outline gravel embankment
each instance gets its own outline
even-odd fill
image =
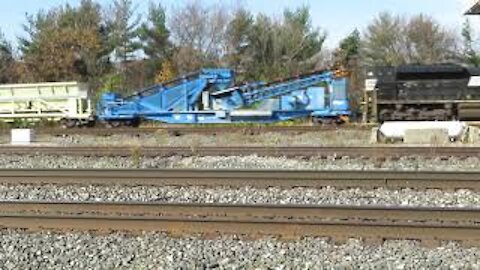
[[[226,157],[168,157],[146,158],[138,157],[134,153],[129,157],[97,157],[51,156],[39,154],[25,155],[0,155],[0,168],[193,168],[216,169],[275,169],[298,170],[374,170],[378,169],[393,170],[414,170],[457,171],[462,170],[473,171],[480,170],[480,159],[475,157],[464,159],[454,158],[444,159],[440,158],[430,159],[408,157],[392,160],[379,160],[372,158],[355,158],[341,157],[320,158],[316,157],[304,159],[274,157],[259,157],[254,155],[243,157],[234,156]]]
[[[351,205],[391,205],[445,207],[480,207],[480,193],[466,190],[461,190],[454,192],[445,192],[437,190],[417,191],[407,189],[401,190],[387,190],[383,189],[369,190],[354,189],[338,190],[330,187],[318,189],[299,188],[287,189],[275,188],[259,189],[248,187],[234,189],[223,187],[210,188],[198,187],[162,187],[140,186],[136,187],[116,186],[80,186],[74,185],[66,186],[44,185],[0,185],[0,200],[71,201],[91,201],[127,202],[190,203],[214,203],[237,204],[297,204],[320,205],[328,204]]]
[[[266,239],[253,241],[241,240],[231,237],[209,240],[194,237],[179,239],[166,236],[162,234],[149,233],[138,236],[131,236],[120,233],[102,236],[83,233],[58,234],[54,233],[26,233],[19,231],[3,230],[0,235],[0,264],[3,269],[176,269],[333,269],[480,269],[480,248],[462,248],[452,242],[433,249],[422,248],[418,243],[407,241],[389,241],[380,246],[364,246],[361,241],[352,239],[343,245],[334,245],[323,239],[311,238],[290,242],[281,242],[274,239]]]
[[[310,132],[301,134],[289,133],[270,132],[253,135],[245,135],[241,133],[229,133],[218,135],[187,134],[182,136],[172,136],[165,132],[161,132],[152,134],[143,134],[139,136],[125,135],[113,135],[109,137],[86,135],[50,136],[44,135],[38,138],[40,142],[57,144],[62,145],[122,145],[120,146],[128,145],[133,146],[137,145],[154,146],[220,146],[243,145],[268,146],[274,146],[278,145],[287,146],[300,146],[304,145],[323,146],[339,146],[364,145],[369,143],[371,132],[363,130],[339,130],[335,131]]]

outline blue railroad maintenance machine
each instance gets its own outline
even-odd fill
[[[97,118],[108,126],[113,127],[135,125],[144,120],[150,120],[173,124],[232,123],[246,122],[263,123],[281,121],[299,118],[311,117],[315,122],[326,123],[334,122],[339,123],[346,121],[350,113],[347,91],[347,78],[330,71],[320,71],[271,82],[255,82],[234,86],[235,75],[233,71],[228,69],[203,69],[198,72],[181,77],[166,83],[153,86],[127,97],[123,97],[115,93],[106,93],[102,95],[97,106]]]

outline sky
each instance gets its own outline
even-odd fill
[[[280,15],[285,8],[293,8],[305,5],[310,7],[313,25],[326,31],[328,35],[326,43],[327,47],[334,48],[341,39],[357,28],[361,31],[373,20],[378,13],[385,11],[400,15],[411,15],[422,13],[431,16],[447,27],[459,33],[465,17],[463,14],[476,0],[222,0],[203,0],[208,4],[214,5],[220,3],[235,5],[239,4],[244,5],[254,13],[260,12],[275,16]],[[9,41],[15,41],[16,37],[24,35],[22,28],[26,14],[33,14],[42,9],[48,9],[52,7],[67,3],[74,5],[78,4],[81,0],[5,0],[0,11],[0,27]],[[151,0],[155,2],[161,2],[168,10],[180,6],[188,0]],[[144,14],[148,6],[148,0],[133,0],[140,14]],[[470,18],[473,27],[480,37],[480,16]],[[112,1],[106,0],[97,0],[101,3],[107,5]]]

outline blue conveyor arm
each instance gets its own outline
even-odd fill
[[[140,91],[132,95],[125,98],[115,93],[104,93],[98,103],[98,117],[101,119],[131,119],[148,115],[176,111],[191,111],[199,101],[202,92],[206,90],[210,87],[217,89],[224,89],[231,86],[234,80],[234,74],[232,70],[226,69],[203,69],[198,72],[186,75],[163,84],[158,84]]]
[[[301,77],[291,78],[286,80],[269,83],[268,84],[263,82],[251,83],[236,87],[213,93],[212,96],[223,100],[231,108],[236,108],[253,104],[257,102],[284,95],[323,83],[330,85],[334,77],[333,73],[329,71],[316,73],[305,75]]]

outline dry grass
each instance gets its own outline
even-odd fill
[[[142,163],[143,155],[141,149],[141,145],[137,145],[131,148],[131,156],[132,164],[134,168],[140,168]]]
[[[248,134],[236,133],[229,133],[213,135],[199,134],[189,134],[181,136],[176,136],[165,131],[161,131],[154,134],[146,134],[141,136],[117,135],[108,137],[84,136],[70,136],[65,138],[57,137],[43,138],[54,143],[83,145],[124,146],[129,146],[133,148],[139,145],[146,146],[177,146],[197,148],[201,146],[304,146],[342,146],[365,145],[369,143],[370,132],[362,130],[338,130],[336,131],[327,131],[300,133],[287,132],[283,133],[276,132]]]

